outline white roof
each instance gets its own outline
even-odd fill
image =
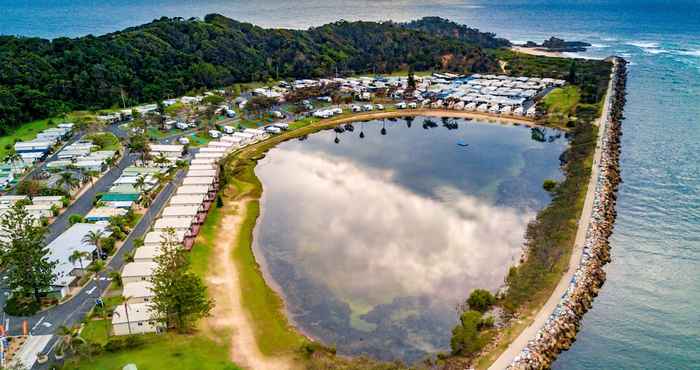
[[[82,241],[85,236],[92,231],[102,231],[106,237],[110,234],[105,225],[85,223],[76,223],[51,242],[47,247],[49,250],[49,260],[59,260],[55,270],[58,275],[57,280],[54,285],[61,286],[67,286],[74,278],[68,274],[74,269],[80,267],[79,260],[74,263],[69,262],[69,256],[76,250],[83,252],[92,253],[95,249],[95,245],[85,243]],[[84,260],[82,265],[86,266],[88,263]]]
[[[168,152],[175,153],[179,153],[183,151],[183,145],[165,144],[151,144],[150,147],[151,152],[161,152],[165,153]]]
[[[195,159],[205,159],[209,158],[218,159],[224,156],[227,153],[221,152],[201,152],[195,154]]]
[[[169,206],[163,209],[162,217],[192,217],[196,216],[199,211],[199,206],[179,205],[181,206]]]
[[[212,141],[208,143],[208,147],[219,147],[230,148],[234,146],[234,142],[230,141]]]
[[[205,198],[205,194],[194,194],[192,195],[176,195],[171,198],[169,203],[171,206],[182,205],[194,205],[198,206],[203,203]]]
[[[189,170],[192,171],[212,170],[215,170],[216,168],[215,164],[213,163],[209,164],[198,164],[189,166]]]
[[[152,276],[153,272],[158,265],[154,262],[131,262],[124,265],[122,272],[122,277],[131,277]]]
[[[190,168],[190,169],[187,173],[186,177],[188,178],[193,177],[212,177],[212,178],[216,176],[216,170],[212,169],[200,170],[194,170]]]
[[[215,178],[213,177],[191,177],[187,176],[183,180],[182,186],[193,185],[210,185],[214,183]]]
[[[123,324],[129,322],[133,323],[138,322],[148,321],[152,319],[151,317],[152,313],[148,303],[133,303],[131,304],[121,304],[116,306],[114,312],[112,319],[112,324]],[[127,321],[127,309],[128,313],[129,321]]]
[[[29,198],[25,195],[7,195],[3,196],[0,196],[0,204],[13,204],[21,200],[24,200]]]
[[[152,291],[152,283],[148,281],[140,281],[134,282],[126,283],[123,288],[122,296],[132,298],[151,297],[155,295]]]
[[[178,187],[176,194],[179,195],[184,195],[203,194],[207,194],[209,191],[209,186],[203,185],[205,186],[199,185],[190,185],[188,186],[182,186]]]
[[[121,216],[126,215],[127,211],[123,208],[107,207],[97,207],[99,208],[94,208],[89,211],[85,217],[87,218],[102,217],[108,217]]]
[[[135,260],[139,260],[148,259],[153,260],[156,256],[160,254],[160,246],[153,244],[149,244],[138,248],[135,250],[134,257]]]
[[[144,245],[159,245],[163,242],[163,238],[166,233],[158,231],[153,231],[147,233],[144,238]],[[175,231],[176,240],[180,242],[184,240],[185,235],[185,231]]]
[[[202,158],[198,159],[194,159],[191,161],[191,165],[199,165],[210,164],[214,164],[216,163],[216,159],[212,158]]]
[[[32,200],[33,204],[44,203],[49,203],[62,202],[63,198],[62,196],[36,196],[32,198]]]
[[[210,147],[203,147],[199,149],[199,153],[224,153],[228,151],[229,149],[228,147],[218,146],[212,146]]]
[[[192,224],[192,218],[172,217],[164,217],[157,220],[152,228],[157,231],[162,230],[168,228],[173,228],[176,230],[185,230],[189,229]]]

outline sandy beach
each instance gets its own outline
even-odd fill
[[[540,56],[555,57],[565,57],[563,53],[559,52],[553,52],[549,51],[539,48],[531,48],[519,46],[512,46],[511,50],[522,53],[527,54]]]

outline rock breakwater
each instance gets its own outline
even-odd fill
[[[596,180],[592,213],[587,230],[580,263],[561,301],[537,334],[511,363],[508,368],[514,370],[548,369],[561,351],[568,349],[574,341],[584,314],[591,308],[593,300],[604,283],[606,276],[603,266],[610,261],[610,251],[609,238],[612,233],[616,216],[615,210],[617,190],[621,180],[619,164],[621,131],[621,122],[623,118],[623,110],[626,100],[627,62],[621,58],[614,58],[614,66],[608,120],[607,124],[601,125],[602,134],[600,163],[594,164],[599,166],[600,171]]]

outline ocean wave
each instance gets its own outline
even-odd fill
[[[658,54],[668,53],[669,51],[664,49],[654,48],[644,48],[643,51],[647,53],[655,55]]]
[[[687,56],[700,57],[700,50],[681,50],[676,52],[677,54]]]
[[[659,43],[658,42],[646,41],[629,41],[631,42],[626,42],[627,45],[630,45],[638,47],[644,49],[658,49],[659,45]]]
[[[610,45],[602,44],[591,43],[591,48],[606,48],[610,47]]]

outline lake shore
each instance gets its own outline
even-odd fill
[[[212,269],[207,273],[208,279],[213,285],[214,300],[225,302],[239,301],[236,309],[215,310],[208,322],[222,324],[232,330],[231,346],[237,348],[235,361],[242,364],[251,363],[266,368],[281,366],[288,368],[294,366],[295,353],[303,343],[309,343],[309,338],[296,328],[286,315],[285,303],[278,291],[264,276],[263,268],[255,256],[254,229],[261,211],[262,185],[255,175],[254,168],[258,160],[270,149],[282,142],[342,124],[369,120],[415,116],[468,118],[505,125],[521,125],[529,127],[545,127],[532,120],[524,118],[499,117],[471,112],[428,109],[408,109],[404,110],[369,112],[316,121],[239,150],[230,155],[223,164],[226,168],[222,175],[230,177],[227,188],[222,188],[225,205],[224,222],[217,224],[214,233],[229,235],[216,242],[214,254],[219,258],[227,256],[234,261],[233,265],[219,261],[215,265],[223,266],[228,273],[238,275],[237,281],[226,288],[239,290],[240,294],[224,294],[221,269]],[[271,337],[286,337],[286,339],[269,343]],[[280,364],[280,358],[286,360]]]

